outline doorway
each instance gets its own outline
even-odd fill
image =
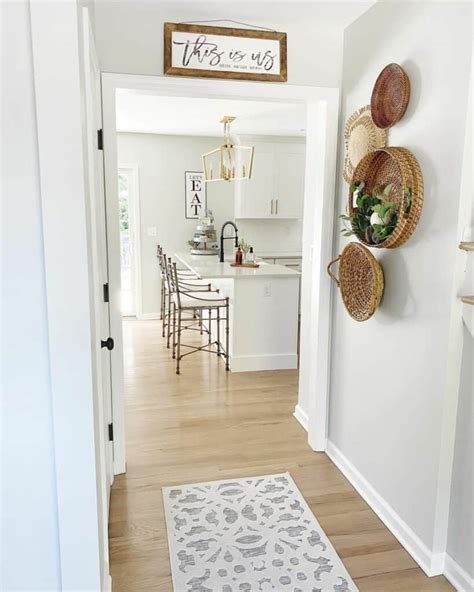
[[[313,450],[326,450],[327,428],[331,286],[326,277],[325,266],[332,254],[332,241],[334,206],[334,183],[336,159],[338,108],[338,89],[290,86],[277,84],[216,82],[195,79],[185,80],[168,77],[160,77],[112,74],[103,74],[104,132],[108,227],[117,233],[119,222],[118,200],[109,198],[118,194],[118,171],[116,106],[118,95],[142,93],[172,98],[187,97],[256,101],[291,102],[302,104],[306,110],[306,165],[302,257],[301,318],[302,327],[299,378],[299,400],[307,403],[307,417],[302,418],[308,430],[308,443]],[[110,278],[112,290],[120,286],[120,239],[112,234],[109,238]],[[122,464],[125,463],[123,423],[124,398],[123,385],[117,384],[114,394],[114,407],[120,410],[122,430],[117,434],[123,450]],[[122,348],[122,315],[112,314],[111,324],[120,338]]]
[[[140,233],[139,222],[138,167],[134,165],[125,165],[118,168],[118,203],[120,244],[121,312],[123,317],[141,317],[141,312]]]

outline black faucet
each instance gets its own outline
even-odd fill
[[[238,231],[237,227],[234,222],[230,221],[227,221],[222,225],[220,239],[220,262],[224,262],[224,240],[233,239],[235,239],[235,247],[238,247]],[[226,226],[231,225],[235,230],[235,236],[233,237],[224,237],[224,231],[226,227]]]

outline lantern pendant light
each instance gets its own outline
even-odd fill
[[[224,125],[224,142],[220,147],[213,150],[202,155],[203,167],[206,182],[217,181],[233,181],[250,179],[252,174],[254,150],[254,146],[241,146],[232,144],[230,133],[230,125],[236,118],[232,116],[224,116],[221,121]]]

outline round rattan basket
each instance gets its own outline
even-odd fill
[[[343,172],[343,176],[346,182],[350,183],[355,168],[362,158],[367,154],[373,150],[387,145],[387,140],[388,132],[376,126],[372,120],[370,104],[355,111],[348,119],[346,123],[344,132],[345,148],[345,160]]]
[[[401,66],[395,63],[390,63],[380,73],[375,83],[371,98],[371,111],[373,120],[376,126],[383,129],[386,129],[393,126],[402,118],[406,111],[410,97],[410,83],[407,75]]]
[[[353,319],[360,322],[367,320],[373,315],[381,300],[384,288],[384,279],[382,267],[371,252],[365,247],[359,243],[351,242],[344,249],[338,258],[330,262],[327,268],[328,273],[340,289],[342,298],[347,311]],[[331,266],[339,261],[339,279],[331,271]]]
[[[389,200],[396,203],[398,210],[398,217],[396,225],[393,231],[382,243],[370,243],[362,236],[356,236],[366,246],[377,248],[396,248],[405,243],[413,233],[419,220],[423,203],[423,180],[421,170],[416,158],[409,150],[399,147],[386,147],[371,152],[362,159],[354,171],[351,184],[358,185],[361,181],[365,182],[365,191],[372,194],[375,189],[385,188],[388,184],[392,184]],[[354,214],[353,194],[350,189],[349,195],[348,210],[350,215]]]

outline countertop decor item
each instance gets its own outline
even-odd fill
[[[348,119],[345,126],[344,136],[345,144],[345,161],[344,165],[343,176],[347,183],[351,183],[353,172],[356,166],[365,155],[378,148],[385,147],[387,144],[388,132],[376,126],[372,120],[370,104],[355,111]]]
[[[191,249],[190,250],[191,254],[200,255],[217,255],[219,250],[217,241],[216,232],[213,224],[214,218],[211,211],[209,209],[204,217],[200,219],[195,231],[194,236],[188,243]]]
[[[252,175],[253,162],[254,156],[254,146],[234,145],[230,134],[230,125],[236,118],[232,116],[224,116],[221,122],[224,126],[224,135],[223,144],[219,147],[202,155],[202,159],[204,171],[204,177],[206,182],[219,181],[236,181],[250,179]]]
[[[380,73],[376,81],[372,92],[371,101],[371,108],[372,118],[376,126],[383,129],[389,128],[396,124],[404,115],[408,105],[410,97],[410,84],[408,76],[401,66],[395,63],[390,63]]]
[[[259,268],[260,266],[259,264],[255,263],[241,263],[239,264],[235,263],[231,263],[230,266],[233,267],[255,268]]]
[[[281,82],[287,82],[287,33],[247,25],[254,28],[218,27],[195,23],[164,23],[164,75],[202,77]],[[227,20],[222,22],[236,22]]]
[[[342,253],[327,266],[328,273],[340,289],[344,304],[351,317],[357,321],[366,321],[373,315],[381,300],[384,288],[384,279],[382,267],[371,252],[364,246],[355,242],[350,242],[344,249]],[[339,278],[331,272],[331,267],[339,261]]]
[[[283,592],[287,591],[354,592],[358,590],[323,529],[315,517],[289,473],[260,476],[236,476],[226,480],[163,487],[163,495],[173,588],[177,592],[196,590],[230,592],[265,591]]]
[[[349,193],[348,208],[348,220],[352,225],[353,232],[363,244],[370,247],[385,248],[396,248],[405,243],[413,233],[419,220],[423,203],[423,180],[421,170],[417,160],[413,154],[405,148],[397,147],[387,147],[371,152],[362,159],[354,171]],[[359,199],[365,195],[374,196],[381,195],[396,208],[395,219],[390,215],[390,220],[383,220],[370,218],[370,227],[359,226],[361,209],[370,201]],[[386,216],[389,212],[381,211],[377,212],[378,207],[369,213],[376,212]],[[393,229],[383,229],[386,223],[394,224]]]

